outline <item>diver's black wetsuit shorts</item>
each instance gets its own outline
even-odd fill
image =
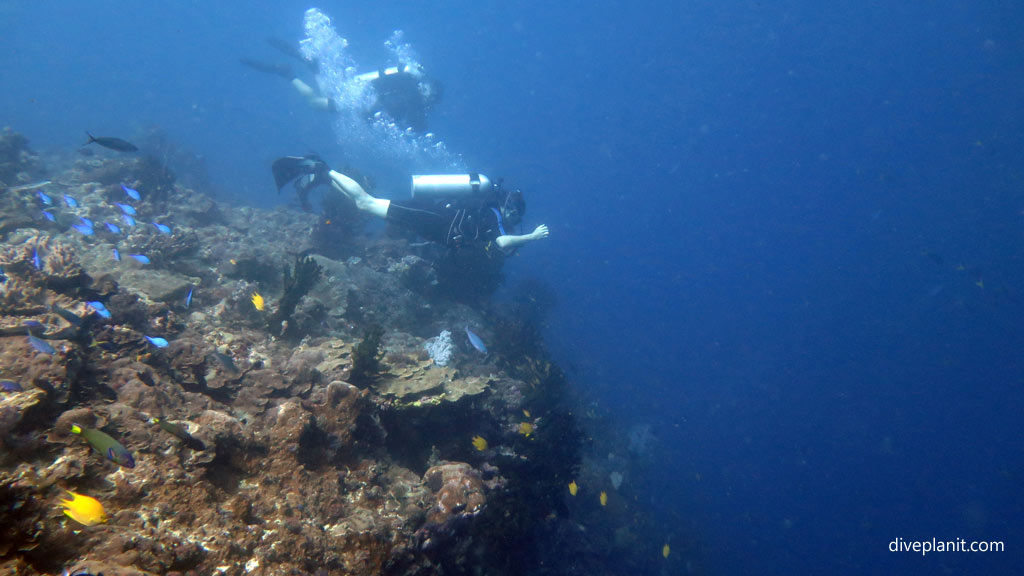
[[[434,211],[411,207],[392,201],[387,212],[386,219],[413,231],[426,240],[448,246],[458,245],[470,242],[494,240],[498,235],[496,218],[492,216],[489,209],[473,210],[462,209],[446,210],[440,213]]]

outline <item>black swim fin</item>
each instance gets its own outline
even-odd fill
[[[274,161],[272,168],[273,175],[279,192],[287,184],[294,181],[296,189],[303,191],[307,191],[317,185],[328,183],[328,173],[330,169],[316,153],[301,157],[288,156],[280,158]]]
[[[249,67],[262,72],[279,76],[289,80],[296,78],[296,76],[289,65],[285,64],[267,63],[254,60],[248,58],[242,57],[239,62]]]

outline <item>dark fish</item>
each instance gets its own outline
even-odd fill
[[[112,461],[123,467],[132,468],[136,465],[132,453],[116,440],[104,432],[97,430],[84,428],[76,424],[72,424],[71,432],[81,436],[89,442],[98,453],[102,454]]]
[[[0,383],[0,389],[6,392],[16,392],[23,391],[23,387],[18,383],[13,381],[7,380],[2,380]]]
[[[225,369],[233,374],[237,374],[239,371],[231,356],[215,351],[209,355],[220,363]]]
[[[136,146],[122,139],[114,137],[94,137],[88,132],[86,132],[89,139],[83,146],[93,143],[96,143],[103,147],[117,151],[124,152],[133,152],[139,150]]]
[[[159,426],[159,427],[182,441],[186,447],[196,451],[201,451],[205,450],[205,443],[194,437],[181,426],[176,424],[171,423],[161,418],[151,418],[150,422]]]
[[[50,307],[51,311],[59,316],[74,326],[79,327],[83,324],[83,318],[82,318],[70,311],[56,305],[51,305]]]
[[[55,353],[55,349],[49,344],[43,340],[29,333],[27,336],[29,342],[38,352],[51,355]]]

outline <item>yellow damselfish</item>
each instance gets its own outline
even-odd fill
[[[569,491],[572,496],[576,496],[578,492],[578,487],[577,483],[573,480],[568,484]]]
[[[485,438],[478,435],[473,437],[472,442],[473,446],[479,451],[483,451],[488,448],[488,444]]]
[[[670,553],[670,547],[667,543],[663,546],[662,550],[662,554],[664,558],[668,558],[668,557]]]
[[[69,491],[68,492],[72,498],[71,500],[61,500],[60,503],[64,508],[63,512],[69,517],[77,522],[87,526],[91,526],[106,522],[107,520],[102,504],[96,499]]]
[[[255,308],[259,311],[263,311],[265,308],[265,304],[264,299],[258,292],[254,292],[251,297],[251,301]]]
[[[518,430],[519,434],[527,437],[531,436],[534,431],[534,427],[532,423],[527,422],[523,422],[519,424]]]
[[[601,506],[605,506],[607,505],[608,497],[606,492],[602,491],[600,494],[600,502]]]

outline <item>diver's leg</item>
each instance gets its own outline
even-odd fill
[[[358,209],[369,213],[380,218],[386,218],[391,200],[376,198],[368,194],[359,183],[347,176],[336,171],[332,170],[328,173],[331,179],[332,187],[343,193],[353,201]]]
[[[312,107],[320,110],[335,111],[334,107],[329,99],[318,94],[315,89],[299,78],[293,78],[291,81],[292,84],[299,93],[304,96]]]

